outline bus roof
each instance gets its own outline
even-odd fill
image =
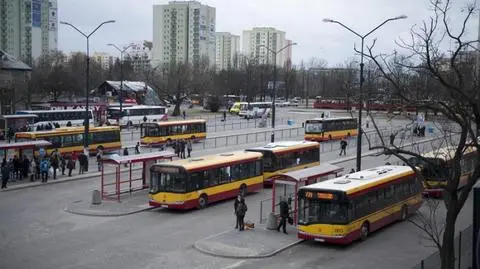
[[[83,127],[64,127],[58,128],[51,130],[40,131],[26,132],[17,132],[18,137],[27,137],[31,135],[40,136],[45,136],[51,134],[57,134],[76,133],[83,132],[85,127],[81,126]],[[121,129],[117,126],[102,126],[98,127],[90,127],[89,130],[90,132],[105,131],[118,131]]]
[[[185,159],[177,160],[170,162],[159,164],[161,166],[167,166],[182,167],[188,171],[201,169],[199,168],[214,166],[224,164],[229,164],[244,160],[261,159],[262,155],[261,153],[253,152],[236,151],[236,152],[223,153],[214,155],[204,156],[196,158]]]
[[[143,109],[160,108],[167,108],[164,106],[159,106],[141,105],[133,105],[131,106],[123,107],[123,109],[129,109],[127,110],[136,109]],[[114,106],[109,106],[108,109],[119,110],[120,110],[120,107]]]
[[[307,122],[312,121],[328,121],[345,120],[352,120],[352,119],[356,120],[356,118],[350,117],[337,117],[333,118],[315,118],[307,120]]]
[[[38,116],[34,114],[17,114],[13,115],[4,115],[0,116],[0,118],[5,119],[14,119],[31,118],[37,118]]]
[[[51,145],[51,143],[45,140],[37,140],[35,141],[30,141],[20,142],[10,143],[0,144],[0,150],[17,149],[31,148],[38,147],[47,146]]]
[[[276,153],[286,151],[291,151],[289,150],[300,148],[319,147],[319,143],[318,142],[308,141],[277,141],[279,142],[270,143],[264,146],[263,146],[247,149],[247,151],[270,151]]]
[[[414,171],[408,166],[400,166],[386,165],[364,170],[333,179],[328,180],[310,185],[302,187],[299,189],[312,190],[318,190],[339,191],[344,192],[348,195],[368,189],[372,187],[387,183],[402,177],[414,174]]]
[[[436,150],[432,151],[422,154],[422,157],[426,158],[439,159],[446,161],[453,159],[457,148],[453,146],[448,146],[446,147],[440,148]],[[476,151],[475,147],[468,146],[464,151],[464,155],[467,154],[472,153]]]
[[[53,113],[76,112],[83,112],[86,110],[84,109],[60,109],[56,110],[21,110],[16,112],[18,116],[19,115],[22,115],[22,113],[28,114],[47,113]],[[93,111],[90,108],[89,112]]]
[[[202,119],[193,119],[191,120],[185,120],[167,121],[162,121],[147,123],[142,123],[145,125],[154,125],[165,126],[182,124],[186,124],[201,123],[206,123],[206,120]]]

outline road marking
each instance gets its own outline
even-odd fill
[[[232,269],[240,267],[245,261],[246,260],[241,260],[237,262],[226,267],[222,268],[223,269]]]

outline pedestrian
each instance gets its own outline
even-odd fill
[[[135,154],[140,154],[140,150],[139,149],[140,145],[139,142],[137,142],[135,148]]]
[[[284,234],[288,234],[286,231],[286,223],[289,216],[289,206],[284,197],[282,197],[280,204],[279,202],[280,210],[280,215],[281,219],[279,224],[277,228],[277,231],[280,232],[280,228],[284,227],[282,228]]]
[[[41,160],[40,165],[41,180],[42,178],[41,182],[46,183],[48,181],[48,177],[49,163],[46,157],[45,157]]]
[[[226,111],[227,110],[223,111],[223,121],[225,122],[226,121],[226,117],[227,115]]]
[[[101,171],[102,159],[103,155],[101,150],[98,150],[96,157],[98,171],[100,172]]]
[[[84,174],[85,170],[85,166],[84,159],[85,154],[82,152],[81,152],[78,157],[79,167],[79,174]]]
[[[344,139],[346,138],[342,138],[341,142],[340,143],[341,150],[339,156],[341,156],[343,152],[343,155],[347,155],[346,154],[346,148],[348,144],[346,140]]]
[[[239,196],[238,194],[237,199],[235,199],[234,206],[234,212],[236,225],[235,223],[235,229],[238,229],[239,227],[239,221],[238,221],[239,219],[237,215],[237,208],[240,202],[241,202],[241,198],[242,198],[240,194]]]
[[[123,156],[128,156],[129,154],[128,149],[126,146],[123,151]],[[125,162],[124,167],[127,167],[127,163],[126,164]]]
[[[51,158],[51,166],[53,170],[53,180],[56,180],[57,172],[57,171],[59,167],[59,160],[57,156],[58,155],[53,155]]]
[[[186,119],[186,111],[184,110],[182,114],[183,114],[183,119]]]
[[[179,156],[183,159],[187,158],[186,157],[185,152],[186,145],[185,140],[181,140],[180,143],[180,155],[182,156]]]
[[[9,168],[5,159],[4,159],[1,165],[1,169],[2,181],[1,189],[3,189],[7,188],[7,184],[10,177],[10,172]]]
[[[366,123],[366,128],[369,128],[369,120],[367,118]]]
[[[350,174],[355,173],[355,169],[353,167],[350,171]]]
[[[61,167],[62,175],[65,175],[65,172],[67,163],[66,156],[62,156],[61,159],[61,165],[60,165]]]
[[[394,146],[395,134],[391,133],[390,136],[390,145],[393,146]]]
[[[14,163],[12,158],[11,157],[7,163],[8,170],[10,174],[9,177],[9,179],[14,179]]]
[[[7,134],[8,142],[9,144],[14,137],[15,135],[15,133],[12,127],[11,126],[8,130]]]
[[[14,169],[13,172],[14,173],[13,178],[15,179],[19,179],[20,177],[20,160],[16,154],[13,159],[13,165]]]
[[[31,171],[30,180],[32,182],[36,180],[37,178],[36,179],[37,173],[37,168],[36,157],[33,157],[31,162],[30,163],[30,167]]]
[[[175,152],[178,158],[179,157],[180,159],[180,146],[181,148],[180,143],[180,141],[176,140],[174,145],[175,147]]]
[[[187,142],[187,148],[188,156],[186,157],[190,158],[191,156],[192,146],[192,142],[193,141],[189,140]]]
[[[68,176],[71,177],[72,171],[75,167],[75,160],[74,160],[72,155],[70,155],[67,162]]]
[[[146,123],[148,119],[147,118],[145,115],[143,118],[144,123]]]
[[[240,200],[240,201],[237,206],[236,212],[237,218],[239,232],[244,230],[244,218],[246,213],[248,209],[245,202],[244,198],[242,197]]]
[[[39,157],[35,157],[34,161],[32,162],[35,162],[35,180],[40,179],[40,161]]]
[[[30,161],[24,154],[23,159],[23,170],[22,168],[23,175],[21,175],[25,178],[28,178],[29,171],[30,165]]]

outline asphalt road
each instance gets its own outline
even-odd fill
[[[429,242],[422,239],[420,231],[408,222],[394,224],[373,234],[367,241],[346,247],[331,246],[310,242],[303,243],[271,258],[259,260],[236,260],[213,257],[201,253],[191,247],[195,241],[230,228],[234,224],[232,202],[228,201],[215,204],[204,210],[195,210],[187,212],[176,212],[160,209],[117,218],[79,216],[63,212],[64,207],[72,201],[89,199],[91,189],[98,189],[99,179],[85,180],[1,193],[0,214],[2,218],[0,225],[0,268],[150,268],[323,268],[409,268],[435,250],[427,246]],[[247,219],[258,220],[260,200],[271,197],[271,190],[267,189],[259,193],[247,196],[248,210]],[[376,166],[387,162],[396,163],[394,159],[378,156],[363,158],[362,163],[364,168]],[[471,221],[471,199],[459,218],[459,228],[465,228]],[[336,159],[337,155],[333,152],[322,155],[322,162]],[[340,164],[348,171],[355,165],[354,160]],[[433,145],[427,144],[425,150]]]

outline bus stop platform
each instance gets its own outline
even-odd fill
[[[91,197],[87,197],[85,199],[74,201],[67,205],[64,210],[69,213],[87,216],[110,217],[118,217],[137,213],[152,209],[153,207],[149,206],[148,201],[148,189],[132,193],[130,194],[122,195],[122,200],[119,202],[115,200],[103,200],[101,204],[95,205],[91,204]]]
[[[287,229],[288,235],[276,230],[269,230],[264,226],[259,226],[249,230],[239,231],[235,229],[228,230],[199,240],[194,243],[194,247],[201,252],[215,256],[228,258],[247,259],[265,258],[273,256],[304,241],[297,238],[297,231],[295,226],[287,225]]]

